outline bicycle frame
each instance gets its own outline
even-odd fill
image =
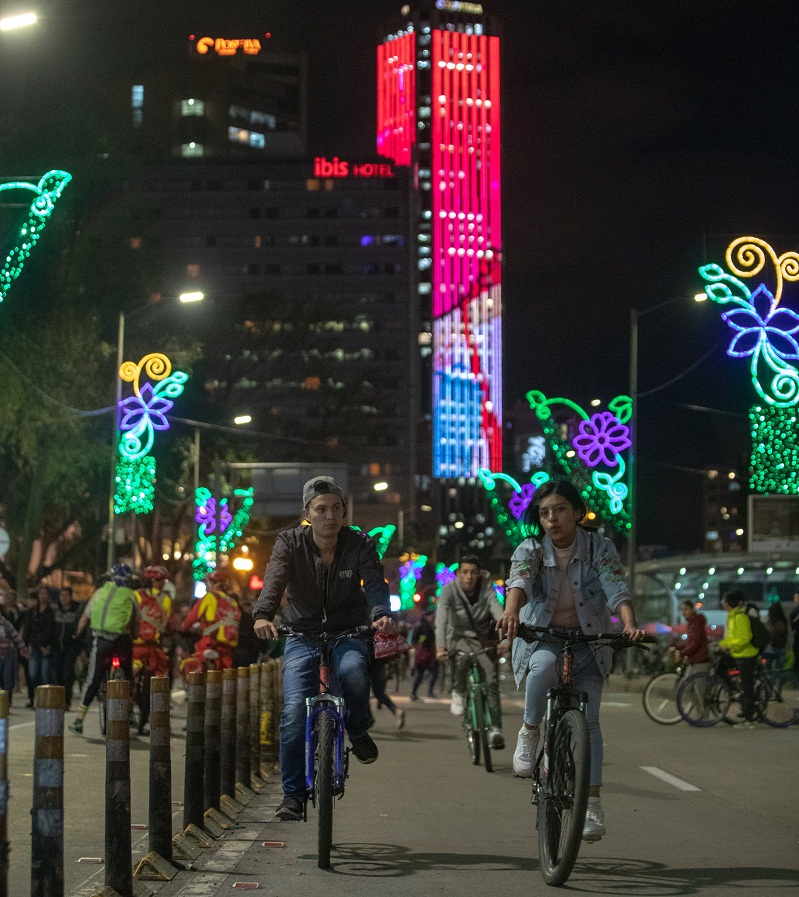
[[[325,641],[320,646],[319,671],[320,693],[314,697],[306,699],[305,758],[305,781],[309,794],[313,797],[315,785],[315,760],[317,747],[316,728],[316,720],[321,713],[328,713],[334,721],[334,794],[340,797],[344,792],[344,785],[348,772],[348,749],[345,748],[344,699],[331,693],[330,686],[331,671],[329,642]]]
[[[475,726],[476,722],[474,711],[474,707],[475,693],[481,692],[484,700],[485,714],[485,726],[489,729],[493,728],[488,703],[487,684],[482,669],[477,661],[476,656],[472,656],[470,660],[470,666],[467,679],[467,709],[472,715],[472,721]]]

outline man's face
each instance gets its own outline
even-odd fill
[[[478,565],[466,563],[459,566],[456,576],[461,587],[466,594],[471,594],[476,588],[480,575],[480,571]]]
[[[68,607],[72,599],[72,591],[65,589],[61,589],[59,593],[59,598],[60,604],[64,607]]]
[[[693,607],[686,605],[682,605],[681,610],[682,614],[687,621],[694,615],[695,611]]]
[[[326,539],[337,536],[344,524],[344,505],[342,500],[338,495],[330,493],[317,496],[310,502],[307,511],[307,516],[315,536],[319,536]]]

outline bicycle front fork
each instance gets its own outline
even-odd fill
[[[560,717],[569,709],[577,709],[585,715],[587,707],[587,694],[583,692],[576,692],[572,689],[559,686],[548,690],[545,716],[543,724],[543,736],[540,742],[539,754],[536,760],[533,777],[532,803],[537,806],[539,799],[539,794],[548,788],[549,759],[552,755],[554,742],[555,730]]]
[[[320,713],[328,713],[334,721],[334,742],[333,775],[334,794],[343,794],[344,785],[348,772],[348,760],[345,746],[344,717],[345,707],[343,698],[328,694],[306,699],[305,764],[305,780],[308,793],[313,794],[315,783],[316,758],[317,750],[316,721]]]

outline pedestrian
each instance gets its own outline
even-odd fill
[[[75,664],[82,648],[82,640],[77,633],[77,627],[82,611],[82,605],[74,600],[73,591],[70,586],[62,586],[59,592],[59,602],[54,610],[55,630],[55,637],[51,659],[53,682],[62,686],[65,692],[66,712],[71,709],[72,692],[75,680]]]
[[[530,534],[513,553],[510,575],[506,581],[506,606],[498,627],[505,637],[514,638],[512,660],[517,688],[526,678],[524,715],[513,759],[513,771],[518,776],[531,779],[534,769],[541,722],[545,713],[547,690],[558,685],[557,663],[564,641],[554,636],[529,643],[516,637],[520,621],[531,626],[550,626],[567,633],[576,629],[586,633],[611,632],[611,613],[620,617],[625,635],[638,642],[646,633],[639,628],[617,550],[610,540],[580,524],[588,511],[578,489],[566,479],[556,479],[539,486],[525,511],[523,525]],[[588,808],[583,829],[583,839],[595,842],[607,832],[600,796],[602,782],[603,742],[599,719],[602,690],[611,670],[612,649],[575,646],[574,687],[586,695],[586,713],[590,742],[590,770]]]
[[[785,665],[788,641],[788,619],[779,601],[770,602],[767,612],[766,627],[769,634],[769,642],[763,652],[767,670],[782,670]]]
[[[345,506],[342,490],[331,476],[317,476],[306,482],[302,492],[302,511],[305,524],[279,532],[264,577],[264,585],[253,611],[256,635],[263,640],[279,638],[273,620],[284,599],[282,621],[297,634],[286,639],[283,663],[284,704],[280,724],[280,755],[284,798],[275,813],[280,820],[303,820],[307,794],[304,769],[305,751],[306,700],[318,695],[318,636],[322,633],[340,634],[371,623],[374,629],[387,635],[397,630],[389,609],[389,590],[375,545],[368,536],[345,525]],[[378,760],[378,748],[368,733],[370,684],[368,646],[362,638],[342,637],[333,642],[331,655],[335,684],[345,703],[345,721],[353,756],[363,764]]]
[[[29,650],[21,636],[11,622],[5,617],[4,613],[0,611],[0,688],[6,691],[9,696],[9,708],[13,703],[13,695],[16,681],[19,658],[28,656]]]
[[[739,670],[741,683],[741,703],[742,717],[739,725],[744,728],[752,728],[755,724],[754,678],[756,661],[758,650],[752,643],[752,628],[750,618],[745,609],[746,597],[739,589],[725,592],[721,600],[721,606],[727,613],[724,638],[719,642],[719,648],[728,658],[725,665],[729,668],[734,667]]]
[[[679,641],[668,650],[675,655],[678,661],[683,659],[689,666],[688,675],[698,672],[706,671],[711,668],[707,630],[707,621],[705,616],[696,610],[694,603],[689,600],[684,600],[679,608],[686,622],[686,637],[684,641]]]
[[[253,595],[249,591],[238,600],[241,613],[239,621],[238,642],[233,653],[233,667],[246,667],[260,661],[264,646],[255,634],[252,612],[254,601]]]
[[[405,726],[406,715],[404,709],[398,708],[387,692],[386,687],[388,680],[388,666],[393,660],[398,661],[399,657],[382,660],[378,660],[372,657],[369,669],[369,673],[372,692],[377,701],[377,710],[386,707],[395,718],[395,724],[397,731]],[[370,713],[370,729],[374,722],[374,718]]]
[[[51,656],[55,642],[56,632],[54,611],[50,601],[49,588],[41,584],[37,589],[30,592],[29,597],[28,608],[23,625],[22,636],[30,651],[27,680],[28,694],[27,708],[33,708],[35,703],[35,690],[39,685],[52,684]]]
[[[434,624],[435,614],[433,610],[428,609],[423,614],[419,622],[413,631],[412,642],[414,649],[414,678],[411,695],[412,702],[418,700],[418,691],[422,684],[425,674],[429,673],[428,694],[430,698],[434,698],[434,691],[438,675],[438,663],[436,655],[436,644]]]
[[[499,669],[497,652],[484,647],[484,635],[494,631],[494,624],[503,614],[490,574],[480,567],[479,557],[465,554],[459,561],[455,579],[445,585],[440,594],[436,616],[436,630],[437,660],[444,661],[457,651],[462,654],[452,659],[453,688],[451,698],[451,712],[458,717],[464,713],[467,682],[471,661],[465,654],[476,653],[487,687],[487,699],[492,725],[489,735],[492,749],[499,750],[506,746],[502,730],[502,714],[499,687]]]

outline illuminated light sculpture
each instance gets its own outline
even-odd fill
[[[207,488],[200,487],[195,490],[195,521],[198,527],[198,533],[193,564],[193,576],[195,581],[202,581],[209,572],[215,568],[217,556],[231,551],[243,535],[243,531],[250,519],[251,508],[254,502],[253,488],[233,489],[233,498],[242,500],[240,506],[234,513],[231,509],[227,496],[217,500]]]
[[[455,579],[456,573],[458,566],[457,562],[449,566],[442,562],[436,563],[436,596],[439,596],[444,586]]]
[[[377,152],[401,165],[416,165],[422,209],[418,233],[430,235],[419,256],[420,290],[431,297],[433,380],[433,475],[440,478],[476,477],[479,468],[502,469],[502,295],[502,259],[500,125],[500,38],[484,33],[487,22],[466,23],[461,9],[451,6],[428,35],[418,36],[412,27],[391,36],[378,48]],[[417,90],[417,69],[429,70],[430,89]],[[481,15],[478,4],[470,4],[469,15]]]
[[[120,368],[119,376],[123,381],[133,383],[134,395],[119,401],[119,421],[120,438],[118,446],[120,458],[116,466],[114,508],[116,515],[132,511],[136,513],[147,513],[153,510],[154,486],[156,467],[156,461],[149,453],[153,446],[156,430],[163,431],[170,427],[166,416],[174,404],[173,399],[182,394],[188,375],[177,370],[173,374],[170,360],[162,353],[149,353],[136,364],[127,360]],[[140,381],[143,372],[156,383],[156,387],[146,382],[142,385]]]
[[[412,609],[414,605],[414,598],[418,582],[421,578],[424,567],[427,561],[427,556],[414,553],[406,553],[400,558],[402,562],[399,568],[400,581],[399,585],[400,601],[400,610]]]
[[[15,190],[22,190],[36,194],[15,236],[15,244],[7,254],[0,269],[0,302],[6,297],[13,281],[18,277],[52,214],[55,203],[73,176],[63,170],[50,170],[35,184],[20,181],[0,184],[0,192]]]
[[[749,413],[752,438],[751,472],[750,485],[757,492],[775,494],[799,494],[799,410],[795,408],[786,409],[770,405],[753,407]]]
[[[393,525],[385,525],[376,527],[369,531],[367,535],[374,540],[376,549],[379,557],[382,560],[394,534],[396,531],[397,527]],[[362,532],[361,528],[354,524],[351,528],[356,531]]]

